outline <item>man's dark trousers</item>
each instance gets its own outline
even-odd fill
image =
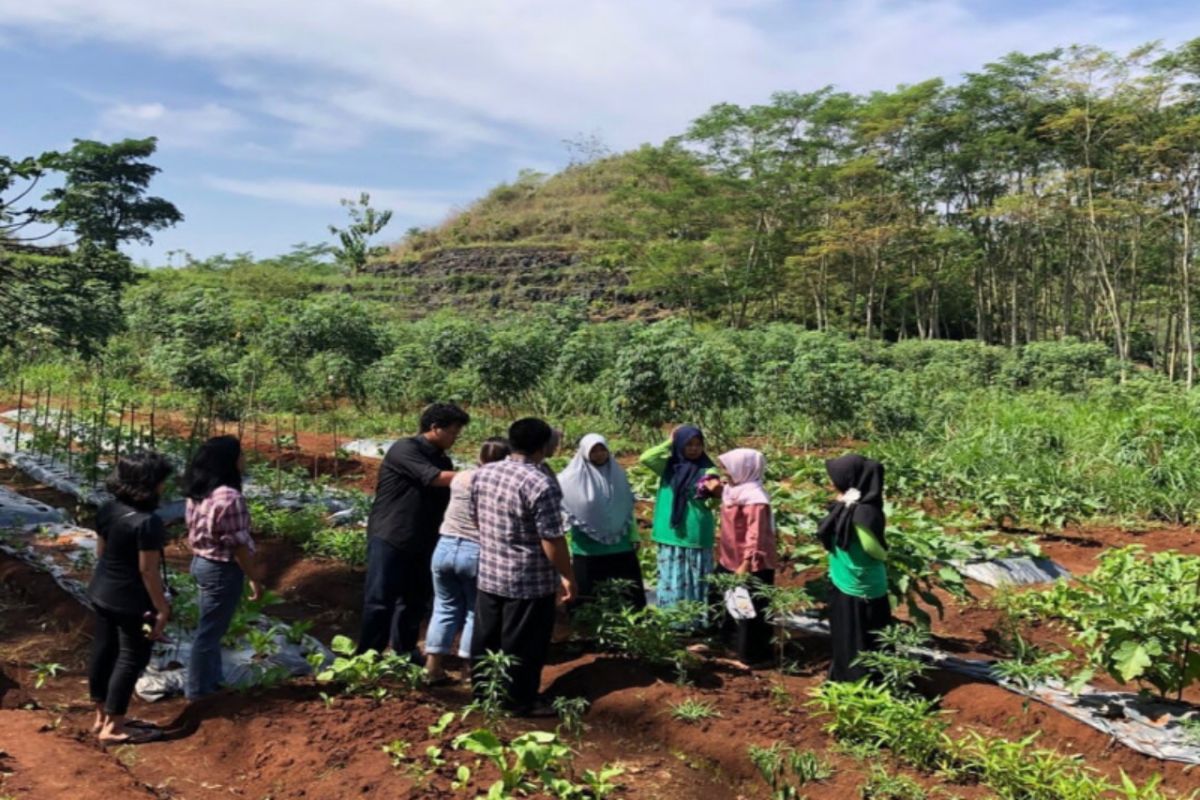
[[[507,598],[480,590],[477,594],[477,603],[471,647],[472,661],[472,679],[477,692],[480,685],[479,665],[481,657],[489,651],[500,652],[516,657],[519,662],[510,670],[509,709],[518,714],[527,713],[536,703],[540,686],[541,674],[546,661],[556,616],[556,598],[554,594],[532,599]]]
[[[378,537],[371,536],[368,540],[362,626],[358,644],[358,653],[371,649],[382,652],[389,643],[398,655],[416,654],[420,626],[431,610],[433,595],[431,568],[431,554],[406,548],[402,550]]]

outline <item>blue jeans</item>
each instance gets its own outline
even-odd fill
[[[193,641],[187,677],[186,693],[187,699],[196,699],[218,691],[224,680],[222,661],[221,641],[231,624],[243,592],[244,574],[237,562],[220,562],[194,555],[190,570],[198,588],[199,621]]]
[[[476,603],[476,581],[480,547],[477,542],[457,537],[442,536],[435,549],[432,560],[432,577],[435,597],[432,615],[426,634],[425,648],[426,654],[450,654],[456,637],[461,631],[458,652],[460,657],[469,658]]]

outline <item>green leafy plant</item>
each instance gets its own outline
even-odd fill
[[[509,688],[511,680],[511,671],[519,662],[518,658],[509,654],[488,650],[473,667],[474,698],[463,710],[463,719],[472,713],[480,713],[489,727],[494,727],[497,723],[508,715]]]
[[[1184,690],[1200,678],[1200,558],[1167,551],[1147,556],[1142,547],[1133,545],[1106,552],[1094,572],[1071,583],[1059,582],[1047,591],[1024,593],[1007,601],[1019,616],[1057,619],[1071,629],[1089,664],[1078,679],[1084,682],[1098,668],[1119,682],[1148,684],[1161,696],[1181,697]]]
[[[489,800],[500,800],[528,794],[541,790],[560,800],[601,800],[609,796],[618,788],[612,781],[624,771],[618,767],[605,767],[598,771],[585,771],[582,783],[575,783],[571,778],[572,751],[554,732],[532,731],[519,736],[506,745],[495,733],[486,729],[479,729],[454,738],[454,748],[481,755],[493,763],[500,772],[500,779],[490,787],[486,796]],[[458,776],[457,782],[460,786],[470,777],[469,772]]]
[[[303,645],[313,627],[314,623],[310,620],[299,620],[289,625],[283,633],[288,643],[298,646]]]
[[[64,668],[63,664],[53,662],[47,663],[39,663],[35,664],[33,669],[35,689],[41,689],[51,679],[57,676]]]
[[[280,647],[277,640],[280,630],[278,626],[273,626],[267,630],[254,628],[247,631],[245,637],[248,643],[254,651],[256,658],[261,659],[269,657],[279,652]]]
[[[896,694],[915,692],[916,682],[928,673],[929,666],[914,656],[912,651],[927,646],[929,639],[929,630],[919,625],[892,624],[877,633],[878,649],[862,652],[853,662],[870,671],[881,684]]]
[[[702,603],[683,602],[668,609],[650,606],[640,609],[631,608],[626,599],[633,584],[629,581],[611,580],[601,584],[595,600],[582,608],[578,615],[580,627],[592,635],[600,647],[620,653],[629,658],[654,666],[686,667],[693,660],[684,647],[684,637],[697,621],[704,618],[706,611]]]
[[[428,727],[429,736],[436,737],[442,736],[456,718],[456,714],[452,712],[446,712],[440,716],[436,723]]]
[[[923,788],[918,783],[908,776],[890,773],[885,769],[874,766],[867,781],[860,789],[860,797],[864,800],[926,800],[927,795]]]
[[[772,790],[772,800],[799,800],[802,796],[800,789],[808,783],[825,780],[833,774],[833,767],[826,761],[810,751],[800,751],[776,741],[769,747],[749,746],[748,751],[749,758]]]
[[[389,756],[393,767],[400,767],[408,760],[408,751],[412,744],[405,740],[396,739],[382,746],[382,751]]]
[[[936,709],[935,702],[915,697],[896,697],[885,687],[860,681],[853,683],[827,682],[812,691],[813,700],[808,704],[831,718],[824,729],[840,740],[869,744],[890,749],[900,758],[916,768],[933,769],[943,761],[945,750],[945,730],[949,726]]]
[[[560,731],[564,732],[577,742],[581,741],[585,728],[584,717],[590,705],[589,701],[582,697],[573,697],[559,696],[554,699],[553,707],[560,720]]]
[[[379,701],[386,697],[391,687],[398,686],[407,690],[419,686],[423,679],[423,670],[408,659],[391,653],[382,656],[372,649],[360,654],[355,654],[355,644],[346,636],[335,636],[331,644],[331,650],[336,654],[332,664],[317,675],[318,682],[339,684],[346,694],[364,694]]]
[[[709,719],[722,716],[713,703],[693,698],[690,698],[670,705],[671,716],[676,719],[689,724],[694,724]]]

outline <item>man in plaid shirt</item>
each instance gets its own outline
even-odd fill
[[[513,423],[508,434],[512,454],[507,460],[482,466],[476,473],[472,486],[471,507],[480,533],[480,554],[477,582],[477,604],[471,648],[473,667],[490,650],[515,656],[518,664],[510,670],[509,707],[518,716],[552,715],[554,711],[538,699],[540,680],[554,626],[556,594],[561,586],[564,603],[577,593],[561,516],[561,491],[553,474],[542,463],[554,450],[554,432],[544,420],[528,418]]]

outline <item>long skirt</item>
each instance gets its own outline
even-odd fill
[[[746,664],[755,664],[765,661],[771,657],[772,627],[767,618],[767,602],[760,594],[751,590],[751,599],[756,612],[755,619],[736,619],[725,609],[721,630],[722,638],[735,652],[739,660]],[[773,585],[775,572],[772,568],[751,573],[756,578],[764,584]],[[719,565],[715,571],[731,575],[731,571]]]
[[[626,596],[628,605],[635,609],[645,608],[646,598],[641,568],[635,551],[631,550],[626,552],[602,555],[573,555],[573,567],[580,595],[576,606],[582,605],[595,598],[600,585],[609,580],[622,580],[630,582],[632,586]]]
[[[867,677],[868,673],[864,668],[853,663],[861,652],[873,650],[877,647],[876,632],[890,624],[892,620],[890,604],[886,595],[873,599],[869,599],[846,594],[831,585],[829,599],[830,615],[829,620],[832,643],[832,661],[829,674],[830,681],[851,682]]]
[[[708,548],[692,548],[661,544],[657,545],[658,580],[656,592],[656,605],[661,608],[668,608],[685,601],[694,601],[704,607],[693,620],[679,620],[678,628],[697,632],[709,627],[709,616],[707,612],[710,594],[710,587],[706,578],[713,572],[714,562],[712,550]]]

